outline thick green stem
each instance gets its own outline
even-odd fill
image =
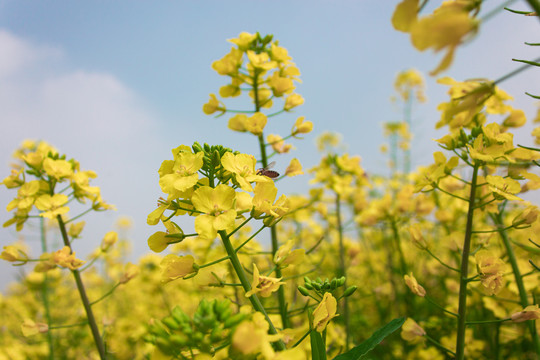
[[[72,272],[75,279],[80,296],[87,315],[88,325],[89,323],[94,340],[97,349],[101,360],[106,360],[106,354],[105,347],[98,328],[89,300],[87,296],[85,288],[80,275],[79,271],[75,269]],[[62,236],[64,245],[69,247],[71,253],[73,252],[71,248],[65,225],[61,215],[57,215],[57,219]]]
[[[336,192],[336,209],[337,225],[339,244],[339,255],[340,261],[338,271],[338,277],[346,277],[345,251],[343,237],[343,230],[341,216],[341,207],[340,196]],[[346,352],[349,348],[350,338],[350,325],[349,318],[348,299],[346,296],[343,301],[343,316],[345,328],[346,336],[346,341],[345,348]],[[344,284],[344,289],[348,288],[346,282]]]
[[[46,271],[44,274],[44,279],[43,283],[41,287],[41,291],[44,308],[45,315],[49,329],[53,328],[52,327],[52,319],[50,311],[49,297],[48,296],[49,292],[48,281],[48,276]],[[48,252],[46,237],[46,232],[44,220],[41,216],[40,221],[40,227],[41,241],[42,253]],[[54,345],[53,341],[52,332],[48,330],[47,335],[47,339],[49,350],[49,359],[52,360],[54,359]]]
[[[457,336],[456,345],[456,360],[464,360],[466,320],[466,309],[468,277],[468,272],[469,258],[472,234],[473,219],[475,200],[477,185],[478,166],[476,163],[473,168],[473,173],[470,188],[469,204],[467,218],[466,228],[462,254],[461,258],[460,281],[458,316]]]
[[[219,233],[234,270],[245,292],[249,292],[252,288],[243,267],[240,262],[236,252],[226,232],[220,229]],[[254,309],[264,315],[269,325],[269,334],[278,334],[264,307],[255,293],[249,297],[249,299]],[[285,350],[286,348],[284,343],[280,340],[273,343],[278,350]]]
[[[502,228],[504,228],[502,216],[500,212],[491,216],[496,225],[502,229],[499,233],[506,250],[508,257],[508,261],[510,262],[519,293],[521,306],[524,308],[529,305],[527,293],[524,285],[522,276],[520,272],[515,254],[507,234]],[[534,321],[527,321],[535,351],[538,356],[540,356],[540,343],[536,328]]]

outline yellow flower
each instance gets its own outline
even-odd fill
[[[207,186],[203,186],[194,191],[192,198],[192,203],[196,210],[205,213],[198,216],[195,220],[195,229],[201,238],[211,239],[216,238],[218,230],[225,230],[234,226],[234,222],[237,214],[235,209],[233,209],[236,192],[229,186],[222,184],[214,188]]]
[[[200,152],[196,154],[190,152],[182,151],[176,156],[173,164],[169,171],[160,178],[159,183],[161,188],[164,193],[172,194],[172,193],[185,191],[193,187],[199,180],[198,171],[203,167],[203,159],[204,153]]]
[[[47,324],[43,323],[36,323],[30,319],[25,319],[22,324],[21,327],[21,331],[23,335],[23,336],[27,337],[35,335],[39,333],[47,333],[49,329]]]
[[[263,314],[256,312],[253,315],[251,320],[244,321],[238,325],[232,337],[232,348],[244,355],[253,355],[261,353],[264,359],[274,359],[275,353],[271,345],[271,342],[278,340],[281,335],[269,335],[268,330],[269,326]]]
[[[247,131],[248,131],[255,135],[261,135],[267,123],[267,116],[264,114],[260,112],[256,112],[254,115],[246,119],[244,124]]]
[[[505,265],[503,261],[486,250],[481,250],[476,253],[475,257],[479,272],[481,275],[481,282],[484,287],[487,294],[492,295],[497,294],[501,290],[503,283],[504,265]]]
[[[64,246],[63,248],[53,253],[50,260],[57,265],[68,268],[74,270],[82,266],[85,262],[75,257],[75,253],[70,251],[72,250],[68,246]]]
[[[252,202],[254,207],[256,211],[277,217],[280,217],[284,215],[288,212],[288,202],[287,198],[283,195],[274,203],[275,198],[277,194],[277,189],[273,182],[258,182],[254,190],[254,196]]]
[[[49,176],[53,177],[59,180],[66,177],[70,177],[73,173],[73,169],[71,163],[65,160],[54,160],[50,158],[46,158],[43,162],[43,168]]]
[[[243,55],[243,51],[236,48],[231,48],[231,51],[227,54],[221,59],[213,62],[212,64],[212,68],[221,75],[233,75],[237,74],[242,62]]]
[[[414,343],[418,342],[422,340],[422,336],[425,336],[426,334],[425,330],[421,327],[411,318],[407,318],[401,329],[401,337],[406,341],[412,342]]]
[[[444,49],[448,50],[437,68],[429,74],[434,76],[446,69],[451,65],[456,48],[464,41],[465,37],[476,32],[478,25],[478,21],[470,16],[465,3],[455,2],[443,2],[443,4],[430,15],[421,18],[413,22],[409,26],[412,43],[417,50],[423,51],[431,47],[436,52]],[[413,6],[408,6],[410,11]],[[407,20],[402,23],[406,24]]]
[[[237,45],[240,50],[246,50],[248,49],[250,44],[257,38],[257,34],[251,34],[247,32],[241,32],[238,38],[228,39],[227,41]]]
[[[528,306],[521,311],[513,314],[511,316],[512,321],[515,322],[522,322],[530,320],[540,319],[540,310],[538,305],[536,304],[537,305],[532,305]]]
[[[523,110],[513,109],[510,114],[503,122],[503,126],[508,127],[515,127],[515,128],[523,126],[526,122],[526,118],[525,114]]]
[[[196,268],[194,265],[194,259],[191,255],[183,256],[179,256],[172,254],[168,254],[170,255],[165,256],[160,263],[161,273],[161,279],[162,283],[164,283],[181,278],[185,278],[189,275],[191,275],[197,272]]]
[[[203,105],[203,112],[208,115],[215,113],[217,111],[221,111],[219,112],[224,113],[226,110],[225,106],[219,102],[217,98],[214,94],[210,94],[210,98],[209,102]]]
[[[290,163],[285,172],[285,176],[291,177],[304,174],[301,164],[297,158],[293,158]]]
[[[140,270],[138,266],[128,262],[125,266],[125,268],[124,272],[120,278],[118,282],[121,284],[125,284],[126,283],[137,276],[140,272]]]
[[[273,150],[277,153],[287,153],[292,149],[292,145],[290,144],[286,144],[280,135],[271,134],[269,135],[268,135],[266,140],[267,144],[271,145]]]
[[[105,252],[118,241],[118,236],[117,232],[113,231],[109,231],[111,232],[106,233],[103,239],[102,240],[100,247],[103,252]]]
[[[397,5],[392,17],[392,24],[396,30],[404,32],[409,32],[412,26],[417,20],[418,4],[418,0],[404,0]]]
[[[3,249],[2,253],[0,253],[0,258],[9,262],[24,261],[28,259],[28,257],[19,247],[12,245],[7,245],[9,246],[4,246]]]
[[[424,288],[420,285],[419,285],[412,272],[411,271],[410,275],[404,275],[404,279],[406,283],[406,284],[414,294],[423,297],[427,294]]]
[[[79,222],[70,224],[69,230],[68,231],[68,235],[72,238],[78,238],[80,234],[84,228],[85,224],[85,221],[81,221]]]
[[[521,192],[521,187],[518,181],[514,180],[510,178],[504,178],[500,176],[488,175],[487,174],[486,178],[489,188],[493,193],[496,198],[504,198],[510,200],[523,200],[513,194]]]
[[[253,280],[251,286],[251,290],[245,293],[245,296],[248,297],[258,293],[263,297],[270,297],[271,293],[277,291],[282,284],[286,284],[284,282],[280,282],[281,278],[276,278],[264,276],[260,275],[256,264],[253,264]]]
[[[284,108],[284,110],[288,111],[295,107],[302,105],[304,103],[304,99],[301,95],[294,93],[289,95],[288,95],[285,101]]]
[[[303,261],[305,253],[305,249],[300,249],[292,250],[293,242],[292,240],[288,240],[287,243],[281,246],[276,253],[274,257],[274,263],[281,268],[285,268],[291,265],[297,264]]]
[[[304,121],[306,117],[302,116],[298,118],[297,119],[291,131],[291,135],[294,136],[298,134],[306,133],[310,133],[313,129],[313,123],[310,121]]]
[[[57,215],[61,215],[66,213],[70,210],[68,206],[62,206],[68,202],[68,197],[63,194],[56,194],[52,196],[47,194],[46,195],[42,195],[36,199],[35,204],[36,207],[43,212],[38,215],[52,219],[56,218]]]
[[[221,163],[226,170],[234,174],[234,178],[242,190],[246,191],[253,192],[251,182],[261,182],[272,181],[268,178],[257,174],[255,168],[256,160],[252,155],[244,154],[234,154],[231,152],[226,152],[221,159]]]
[[[323,297],[323,298],[313,312],[313,326],[316,331],[321,332],[325,330],[327,325],[331,319],[340,315],[336,314],[337,306],[337,302],[335,298],[330,293],[326,292]]]
[[[272,90],[275,97],[280,97],[284,95],[292,92],[295,88],[294,84],[292,79],[287,77],[281,77],[279,73],[275,71],[268,80],[268,84]]]
[[[228,124],[228,128],[234,131],[240,132],[244,132],[248,131],[246,127],[246,123],[248,118],[247,115],[243,114],[237,114],[229,119]]]

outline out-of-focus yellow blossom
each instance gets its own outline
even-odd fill
[[[294,265],[302,262],[305,254],[305,249],[298,249],[292,250],[293,244],[293,240],[288,240],[287,243],[281,246],[276,253],[274,257],[274,263],[281,268],[285,268],[290,265]]]
[[[194,260],[193,256],[189,255],[185,256],[179,256],[172,254],[168,254],[170,255],[165,256],[160,263],[161,273],[161,282],[166,283],[180,278],[184,278],[197,272],[196,268],[194,266]]]
[[[295,87],[293,83],[293,79],[286,77],[282,77],[278,72],[274,72],[268,80],[268,84],[272,90],[274,96],[280,97],[286,94],[291,94]]]
[[[253,192],[252,182],[262,182],[271,181],[268,177],[257,175],[257,171],[255,170],[256,160],[252,155],[244,154],[234,154],[231,152],[226,152],[221,159],[221,163],[226,170],[234,174],[234,179],[243,191]]]
[[[82,266],[85,262],[75,257],[75,253],[70,251],[72,250],[68,246],[64,246],[63,248],[53,253],[51,257],[51,261],[60,266],[68,268],[74,270]]]
[[[301,116],[296,120],[291,131],[291,135],[294,136],[298,134],[303,134],[310,133],[313,129],[313,123],[310,121],[305,121],[305,117]]]
[[[481,275],[481,282],[484,287],[487,294],[489,295],[493,295],[498,293],[502,287],[503,283],[504,266],[504,262],[499,258],[487,250],[481,250],[476,253],[475,257],[478,268]]]
[[[404,279],[406,283],[406,284],[413,293],[418,296],[423,297],[427,294],[424,288],[420,285],[419,285],[412,272],[411,271],[410,275],[404,275]]]
[[[237,38],[228,39],[227,41],[237,45],[239,49],[244,51],[248,49],[251,42],[256,39],[257,35],[255,34],[251,34],[247,32],[241,32]]]
[[[255,135],[261,135],[267,123],[267,116],[260,112],[258,112],[246,119],[245,120],[245,124],[244,122],[245,129]]]
[[[329,151],[336,147],[336,146],[340,144],[341,140],[341,136],[339,134],[330,132],[323,132],[322,134],[317,137],[316,141],[318,150],[321,152],[325,151]]]
[[[216,238],[218,230],[225,230],[233,226],[237,214],[234,208],[234,203],[236,192],[229,186],[222,184],[214,188],[207,186],[202,186],[195,190],[192,197],[192,203],[196,210],[204,213],[196,217],[195,222],[195,229],[201,238],[211,239]]]
[[[18,196],[9,203],[6,208],[7,212],[17,208],[24,211],[30,211],[37,197],[38,191],[40,190],[40,186],[41,182],[38,180],[32,180],[22,185],[17,192]]]
[[[67,196],[63,194],[54,194],[53,196],[46,194],[38,197],[35,202],[36,207],[43,212],[38,215],[51,219],[55,218],[59,215],[65,214],[69,211],[69,207],[64,206],[69,200]]]
[[[237,114],[229,119],[228,124],[228,128],[234,131],[240,132],[244,132],[248,131],[246,127],[246,123],[248,118],[247,115],[243,114]]]
[[[208,115],[212,114],[218,111],[222,112],[223,114],[226,110],[225,105],[219,102],[217,98],[214,94],[210,94],[210,98],[209,102],[203,105],[203,112]]]
[[[236,75],[242,63],[243,53],[241,50],[235,48],[231,48],[231,51],[227,54],[221,59],[213,62],[212,67],[218,74],[223,75]]]
[[[409,342],[416,343],[422,341],[423,339],[422,337],[426,335],[425,330],[421,327],[411,318],[407,318],[401,329],[401,338]]]
[[[512,109],[514,110],[511,110],[510,115],[504,120],[502,125],[505,127],[513,127],[515,128],[523,126],[525,124],[527,120],[525,114],[523,110],[516,109]]]
[[[330,320],[340,315],[336,314],[337,308],[337,300],[333,297],[331,293],[325,292],[323,298],[313,312],[313,326],[315,330],[319,332],[323,332],[326,328]]]
[[[540,319],[540,310],[538,304],[534,305],[532,305],[528,306],[521,311],[513,314],[511,316],[512,321],[517,323],[526,321],[531,320]]]
[[[441,103],[437,108],[442,112],[440,121],[436,125],[437,129],[448,124],[451,129],[458,129],[462,127],[472,127],[483,123],[485,117],[477,117],[474,123],[475,116],[480,113],[485,107],[485,112],[489,114],[508,114],[514,109],[504,101],[512,100],[512,97],[491,82],[474,80],[459,82],[449,77],[443,77],[436,82],[450,86],[448,93],[452,99],[447,103]]]
[[[286,144],[282,137],[278,135],[274,134],[269,134],[266,139],[267,143],[271,145],[273,150],[278,153],[287,153],[292,149],[292,145],[290,144]]]
[[[280,335],[271,335],[267,334],[269,326],[263,314],[257,312],[252,315],[252,320],[244,321],[238,325],[232,337],[232,347],[237,351],[244,355],[255,355],[259,353],[263,356],[263,359],[274,359],[275,353],[270,343],[279,339]]]
[[[245,293],[245,297],[249,297],[255,294],[259,294],[263,297],[268,297],[274,292],[278,290],[281,285],[286,284],[280,281],[282,278],[277,278],[264,276],[260,275],[256,264],[253,264],[253,280],[251,284],[251,290]]]
[[[249,71],[258,70],[264,70],[262,71],[270,70],[276,67],[277,63],[271,60],[268,53],[262,53],[258,54],[251,50],[245,51],[249,61],[247,66]]]
[[[392,24],[396,30],[404,32],[409,32],[412,26],[417,20],[418,4],[418,0],[402,0],[396,7],[392,16]]]
[[[537,220],[539,213],[538,207],[534,206],[530,205],[532,206],[529,206],[517,215],[512,221],[512,226],[517,227],[523,226],[525,225],[529,225],[533,223]]]
[[[118,281],[120,284],[124,284],[136,277],[140,272],[140,270],[138,266],[134,264],[130,263],[125,264],[125,269],[122,275]]]
[[[301,164],[297,158],[293,158],[290,163],[285,172],[285,176],[291,177],[304,174]]]
[[[304,99],[301,95],[294,93],[292,93],[286,97],[284,108],[285,111],[288,111],[294,108],[303,104],[304,103]]]
[[[70,224],[68,231],[68,235],[72,238],[78,238],[83,230],[86,223],[85,221],[81,221],[79,222]]]
[[[103,252],[106,252],[111,247],[118,241],[118,236],[117,232],[113,231],[108,231],[110,232],[106,233],[102,240],[100,247]]]
[[[411,41],[415,48],[421,51],[431,48],[436,52],[446,49],[446,53],[437,68],[430,73],[434,76],[445,70],[451,65],[456,48],[463,43],[466,38],[476,33],[479,22],[468,14],[471,9],[466,2],[454,1],[446,1],[431,14],[417,19],[418,1],[404,0],[397,6],[392,19],[392,23],[397,30],[402,31],[409,32],[411,37]]]
[[[412,94],[414,93],[415,98],[420,102],[426,102],[425,92],[424,94],[425,87],[425,83],[423,78],[420,72],[415,69],[409,69],[399,73],[396,77],[394,84],[395,89],[404,101],[408,101]]]
[[[21,327],[21,331],[23,335],[23,336],[28,337],[35,335],[39,333],[47,333],[49,329],[48,325],[44,323],[35,323],[33,320],[29,319],[25,319],[22,324]]]
[[[20,246],[12,245],[7,245],[9,246],[4,246],[3,249],[2,253],[0,253],[0,258],[9,262],[24,261],[28,259],[27,255]]]
[[[73,167],[71,163],[65,160],[60,159],[54,160],[50,158],[46,158],[43,162],[43,168],[48,175],[55,178],[55,179],[59,180],[63,178],[70,177],[73,173]]]

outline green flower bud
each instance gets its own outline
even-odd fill
[[[233,327],[237,325],[245,319],[246,315],[244,314],[237,314],[233,315],[226,320],[225,319],[224,326],[225,328],[229,328]]]
[[[313,287],[311,283],[307,283],[303,286],[305,286],[305,288],[309,290],[313,290]]]
[[[309,296],[309,290],[305,287],[302,286],[298,286],[298,290],[301,294],[305,296]]]
[[[177,330],[180,328],[179,324],[172,316],[168,316],[162,320],[163,324],[165,324],[169,329],[173,330]]]
[[[352,295],[357,289],[357,286],[353,286],[355,285],[349,287],[344,291],[343,296],[343,297],[347,297]]]
[[[195,153],[203,151],[203,149],[201,145],[197,142],[194,142],[192,146],[193,151],[194,149],[194,153]]]
[[[344,285],[346,281],[346,277],[344,276],[342,276],[342,277],[338,279],[338,286],[342,286]]]

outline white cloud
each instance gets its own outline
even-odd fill
[[[11,154],[25,138],[42,139],[51,143],[63,153],[80,161],[82,168],[95,170],[99,177],[93,183],[101,187],[104,199],[117,206],[119,212],[92,216],[87,226],[85,240],[78,252],[84,254],[99,244],[101,237],[107,232],[117,216],[125,214],[133,216],[144,234],[147,230],[143,225],[146,214],[151,211],[142,189],[146,188],[151,197],[160,194],[151,189],[159,190],[155,178],[159,161],[151,160],[153,149],[160,153],[158,138],[152,124],[155,118],[143,104],[142,99],[112,74],[74,69],[61,49],[49,46],[38,45],[0,29],[0,127],[0,179],[9,174],[8,164],[11,160]],[[0,208],[4,208],[16,193],[1,186],[0,191]],[[12,229],[0,228],[0,241],[3,246],[15,241]],[[0,210],[0,222],[5,222],[12,215]],[[139,241],[139,253],[146,247],[145,242]],[[7,263],[0,263],[0,271],[6,269]],[[31,243],[35,251],[40,247],[35,243]]]

